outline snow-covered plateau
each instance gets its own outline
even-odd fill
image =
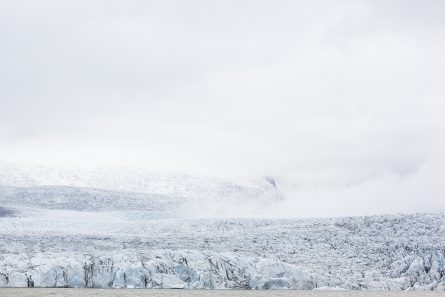
[[[284,196],[271,177],[248,183],[178,175],[148,174],[144,172],[111,173],[102,171],[59,171],[34,167],[1,166],[0,175],[0,287],[93,287],[132,288],[176,288],[309,289],[402,290],[445,290],[445,214],[390,215],[359,217],[307,219],[213,218],[217,212],[240,207],[250,208],[261,207],[278,203]]]

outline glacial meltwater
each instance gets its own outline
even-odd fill
[[[191,290],[176,290],[168,289],[164,290],[148,289],[76,289],[54,288],[0,288],[0,297],[45,297],[49,296],[72,297],[166,297],[170,296],[185,297],[281,297],[351,297],[355,296],[368,297],[406,297],[410,296],[414,297],[445,296],[444,292],[434,291],[356,291],[330,290],[323,291],[285,290]]]

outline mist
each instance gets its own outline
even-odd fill
[[[0,162],[19,162],[62,167],[129,167],[162,172],[173,172],[238,179],[273,175],[279,187],[288,197],[268,214],[275,217],[353,215],[402,212],[444,212],[445,202],[441,176],[445,168],[445,38],[445,3],[440,1],[313,1],[306,3],[291,1],[113,1],[0,1]],[[245,214],[265,214],[248,209]]]

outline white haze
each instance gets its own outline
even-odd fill
[[[0,1],[0,161],[20,162],[67,167],[132,167],[164,172],[177,172],[233,178],[275,176],[288,197],[274,212],[274,216],[318,216],[402,212],[445,211],[443,176],[445,159],[445,1],[87,1]]]

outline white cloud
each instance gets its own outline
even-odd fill
[[[258,175],[274,175],[312,189],[317,185],[317,196],[322,201],[337,201],[340,208],[350,205],[351,213],[365,205],[350,203],[353,199],[370,199],[377,196],[392,199],[387,208],[395,211],[400,200],[415,207],[428,197],[438,197],[444,193],[435,177],[443,169],[444,149],[445,76],[444,5],[442,1],[312,1],[305,4],[292,1],[226,1],[222,2],[192,1],[131,1],[1,1],[0,9],[0,158],[9,161],[25,161],[58,165],[128,165],[160,170],[231,176]],[[297,194],[314,197],[311,189]],[[431,200],[426,210],[436,209]]]

